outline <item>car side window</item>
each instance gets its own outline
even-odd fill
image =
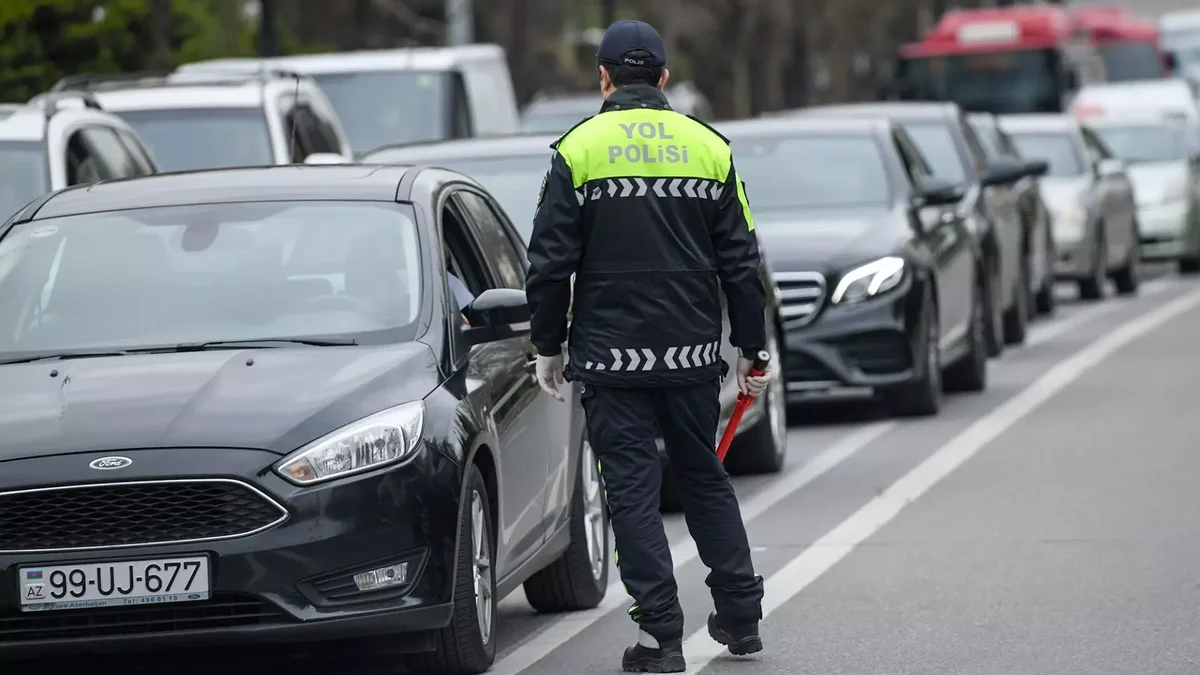
[[[465,211],[458,199],[451,197],[444,203],[441,216],[441,228],[447,255],[447,270],[464,283],[473,296],[478,296],[484,291],[498,286],[492,276],[482,247],[473,235],[467,220],[470,216]]]
[[[451,102],[451,138],[465,138],[473,136],[473,126],[471,116],[471,104],[468,98],[464,78],[461,72],[456,71],[451,74],[451,85],[450,90]]]
[[[1020,160],[1022,158],[1020,153],[1017,149],[1010,136],[1005,132],[998,128],[996,133],[999,147],[1002,153],[1007,157]]]
[[[306,135],[308,145],[312,153],[328,153],[339,154],[341,150],[332,129],[326,130],[320,119],[309,105],[302,103],[293,110],[299,125],[299,129],[303,130]]]
[[[112,177],[109,172],[91,146],[85,142],[81,131],[77,130],[68,137],[66,156],[67,182],[69,186],[90,184]]]
[[[911,173],[915,185],[922,186],[928,178],[935,174],[916,144],[903,128],[895,128],[894,133],[894,140]]]
[[[483,248],[491,254],[489,258],[500,286],[508,288],[524,289],[524,256],[519,254],[507,232],[510,227],[496,207],[485,197],[475,192],[465,190],[458,193],[456,197],[469,215],[474,232]]]
[[[337,154],[341,153],[342,149],[334,124],[330,118],[315,106],[308,106],[307,109],[312,118],[312,122],[315,132],[319,135],[322,145],[328,149],[321,151]]]
[[[120,141],[132,158],[138,171],[138,175],[148,175],[156,173],[155,164],[148,151],[138,138],[130,132],[123,129],[114,129]]]
[[[1102,140],[1098,137],[1088,128],[1082,128],[1081,130],[1085,146],[1093,163],[1098,162],[1102,160],[1111,158],[1112,154]]]
[[[98,156],[100,163],[108,167],[110,178],[125,178],[141,175],[132,156],[124,146],[111,128],[98,126],[89,126],[81,130],[84,142],[91,147],[94,154]]]
[[[309,138],[310,132],[305,126],[303,116],[296,114],[301,105],[293,98],[284,98],[281,102],[280,107],[283,112],[283,131],[289,146],[289,150],[291,155],[290,160],[294,163],[303,163],[304,159],[315,152]]]
[[[975,170],[981,174],[986,170],[987,162],[987,155],[977,135],[968,123],[964,120],[960,120],[959,126],[964,136],[970,157]]]

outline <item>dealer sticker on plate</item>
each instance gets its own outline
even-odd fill
[[[165,559],[45,566],[24,566],[18,572],[21,609],[28,612],[171,603],[207,600],[210,596],[209,558],[201,556]]]

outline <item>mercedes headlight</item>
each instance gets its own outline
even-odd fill
[[[1189,183],[1186,179],[1175,183],[1171,183],[1164,192],[1161,201],[1164,204],[1168,204],[1181,201],[1186,201],[1189,197]]]
[[[905,262],[901,257],[889,256],[853,269],[843,275],[831,297],[831,303],[853,302],[872,297],[898,286],[903,277]]]
[[[423,429],[424,402],[415,402],[394,407],[359,420],[301,448],[277,464],[276,472],[289,481],[304,486],[357,474],[400,462],[412,456],[419,446]]]

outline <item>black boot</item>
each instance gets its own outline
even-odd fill
[[[625,650],[622,660],[623,672],[652,673],[680,673],[686,671],[686,664],[682,651],[682,640],[658,641],[642,631],[639,635],[639,642]]]
[[[727,647],[732,655],[748,655],[762,651],[763,645],[758,629],[757,622],[735,626],[727,624],[720,619],[716,612],[712,612],[709,617],[707,623],[709,635],[717,642]]]

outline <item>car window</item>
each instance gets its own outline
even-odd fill
[[[903,163],[910,182],[915,187],[920,188],[928,177],[932,175],[919,153],[908,138],[904,134],[902,129],[897,128],[893,130],[891,137],[900,158]]]
[[[452,84],[451,95],[451,138],[466,138],[473,136],[473,127],[471,113],[471,103],[468,97],[463,76],[458,71],[451,75]]]
[[[734,137],[732,143],[735,164],[739,175],[745,183],[747,196],[756,210],[851,206],[882,206],[890,204],[893,197],[882,148],[876,139],[869,135],[849,135],[821,136],[813,134],[799,135],[793,133],[785,135]]]
[[[972,122],[971,125],[974,135],[979,142],[982,149],[986,157],[990,159],[996,159],[1003,156],[999,139],[996,133],[995,128],[983,123]]]
[[[274,153],[264,110],[257,108],[200,108],[129,111],[118,113],[149,147],[162,171],[186,171],[217,168],[274,165]]]
[[[170,206],[64,217],[16,225],[0,244],[0,274],[0,359],[13,354],[80,349],[128,349],[197,342],[343,336],[364,344],[403,342],[415,338],[422,295],[421,251],[411,208],[396,204],[312,201]],[[122,298],[120,303],[95,303],[95,297]]]
[[[981,140],[975,130],[961,116],[958,126],[963,135],[970,159],[976,171],[981,173],[985,171],[987,165],[988,155]]]
[[[113,129],[106,127],[90,126],[81,130],[84,141],[91,146],[93,151],[99,156],[101,162],[108,167],[113,178],[124,178],[137,176],[142,174],[133,157],[120,140]]]
[[[339,154],[342,152],[341,142],[339,139],[334,123],[330,117],[315,106],[308,106],[309,113],[312,115],[314,128],[321,138],[325,146],[329,149],[324,152]]]
[[[1091,129],[1084,127],[1081,131],[1085,145],[1094,163],[1104,159],[1113,158],[1113,153],[1104,142],[1093,133]]]
[[[0,222],[4,221],[34,199],[50,190],[49,175],[44,147],[41,143],[32,141],[2,141],[0,145]]]
[[[498,286],[487,263],[488,258],[479,242],[464,221],[464,208],[459,200],[452,195],[443,205],[441,227],[447,255],[447,266],[450,272],[459,278],[468,288],[473,296],[477,296],[484,291]]]
[[[364,153],[385,145],[443,139],[447,137],[450,113],[448,109],[450,79],[445,72],[397,70],[395,71],[316,74],[313,78],[332,103],[355,152]]]
[[[951,130],[945,123],[905,123],[903,126],[928,162],[935,176],[957,183],[967,183],[967,170]]]
[[[524,280],[525,256],[518,253],[507,233],[508,228],[503,219],[486,198],[477,193],[463,190],[456,195],[473,224],[473,231],[483,248],[491,254],[489,258],[500,285],[507,288],[524,289]]]
[[[1130,126],[1106,126],[1094,128],[1095,134],[1116,157],[1132,164],[1158,162],[1166,162],[1187,159],[1188,155],[1182,136],[1177,129],[1163,125],[1132,125]]]
[[[537,194],[542,180],[550,166],[550,152],[547,148],[544,153],[503,157],[469,158],[422,158],[420,162],[441,166],[470,176],[479,182],[493,196],[510,219],[524,243],[528,243],[532,230],[534,213],[537,205]],[[400,154],[390,157],[381,153],[378,157],[369,158],[363,161],[400,162],[409,161]]]
[[[1066,132],[1012,132],[1010,137],[1017,148],[1022,158],[1033,161],[1045,161],[1048,165],[1047,175],[1051,177],[1074,177],[1084,174],[1088,166],[1072,136]]]
[[[113,178],[107,167],[89,144],[85,142],[81,131],[77,130],[70,135],[66,146],[67,156],[66,166],[67,170],[67,182],[68,186],[90,184],[102,180]]]
[[[115,129],[119,139],[131,156],[135,164],[140,175],[148,175],[156,172],[155,165],[141,141],[131,133],[123,129]]]
[[[308,104],[302,103],[293,108],[292,112],[298,125],[298,132],[305,137],[308,154],[319,153],[341,153],[335,138],[331,141],[331,130],[328,132],[323,128],[319,119]]]

